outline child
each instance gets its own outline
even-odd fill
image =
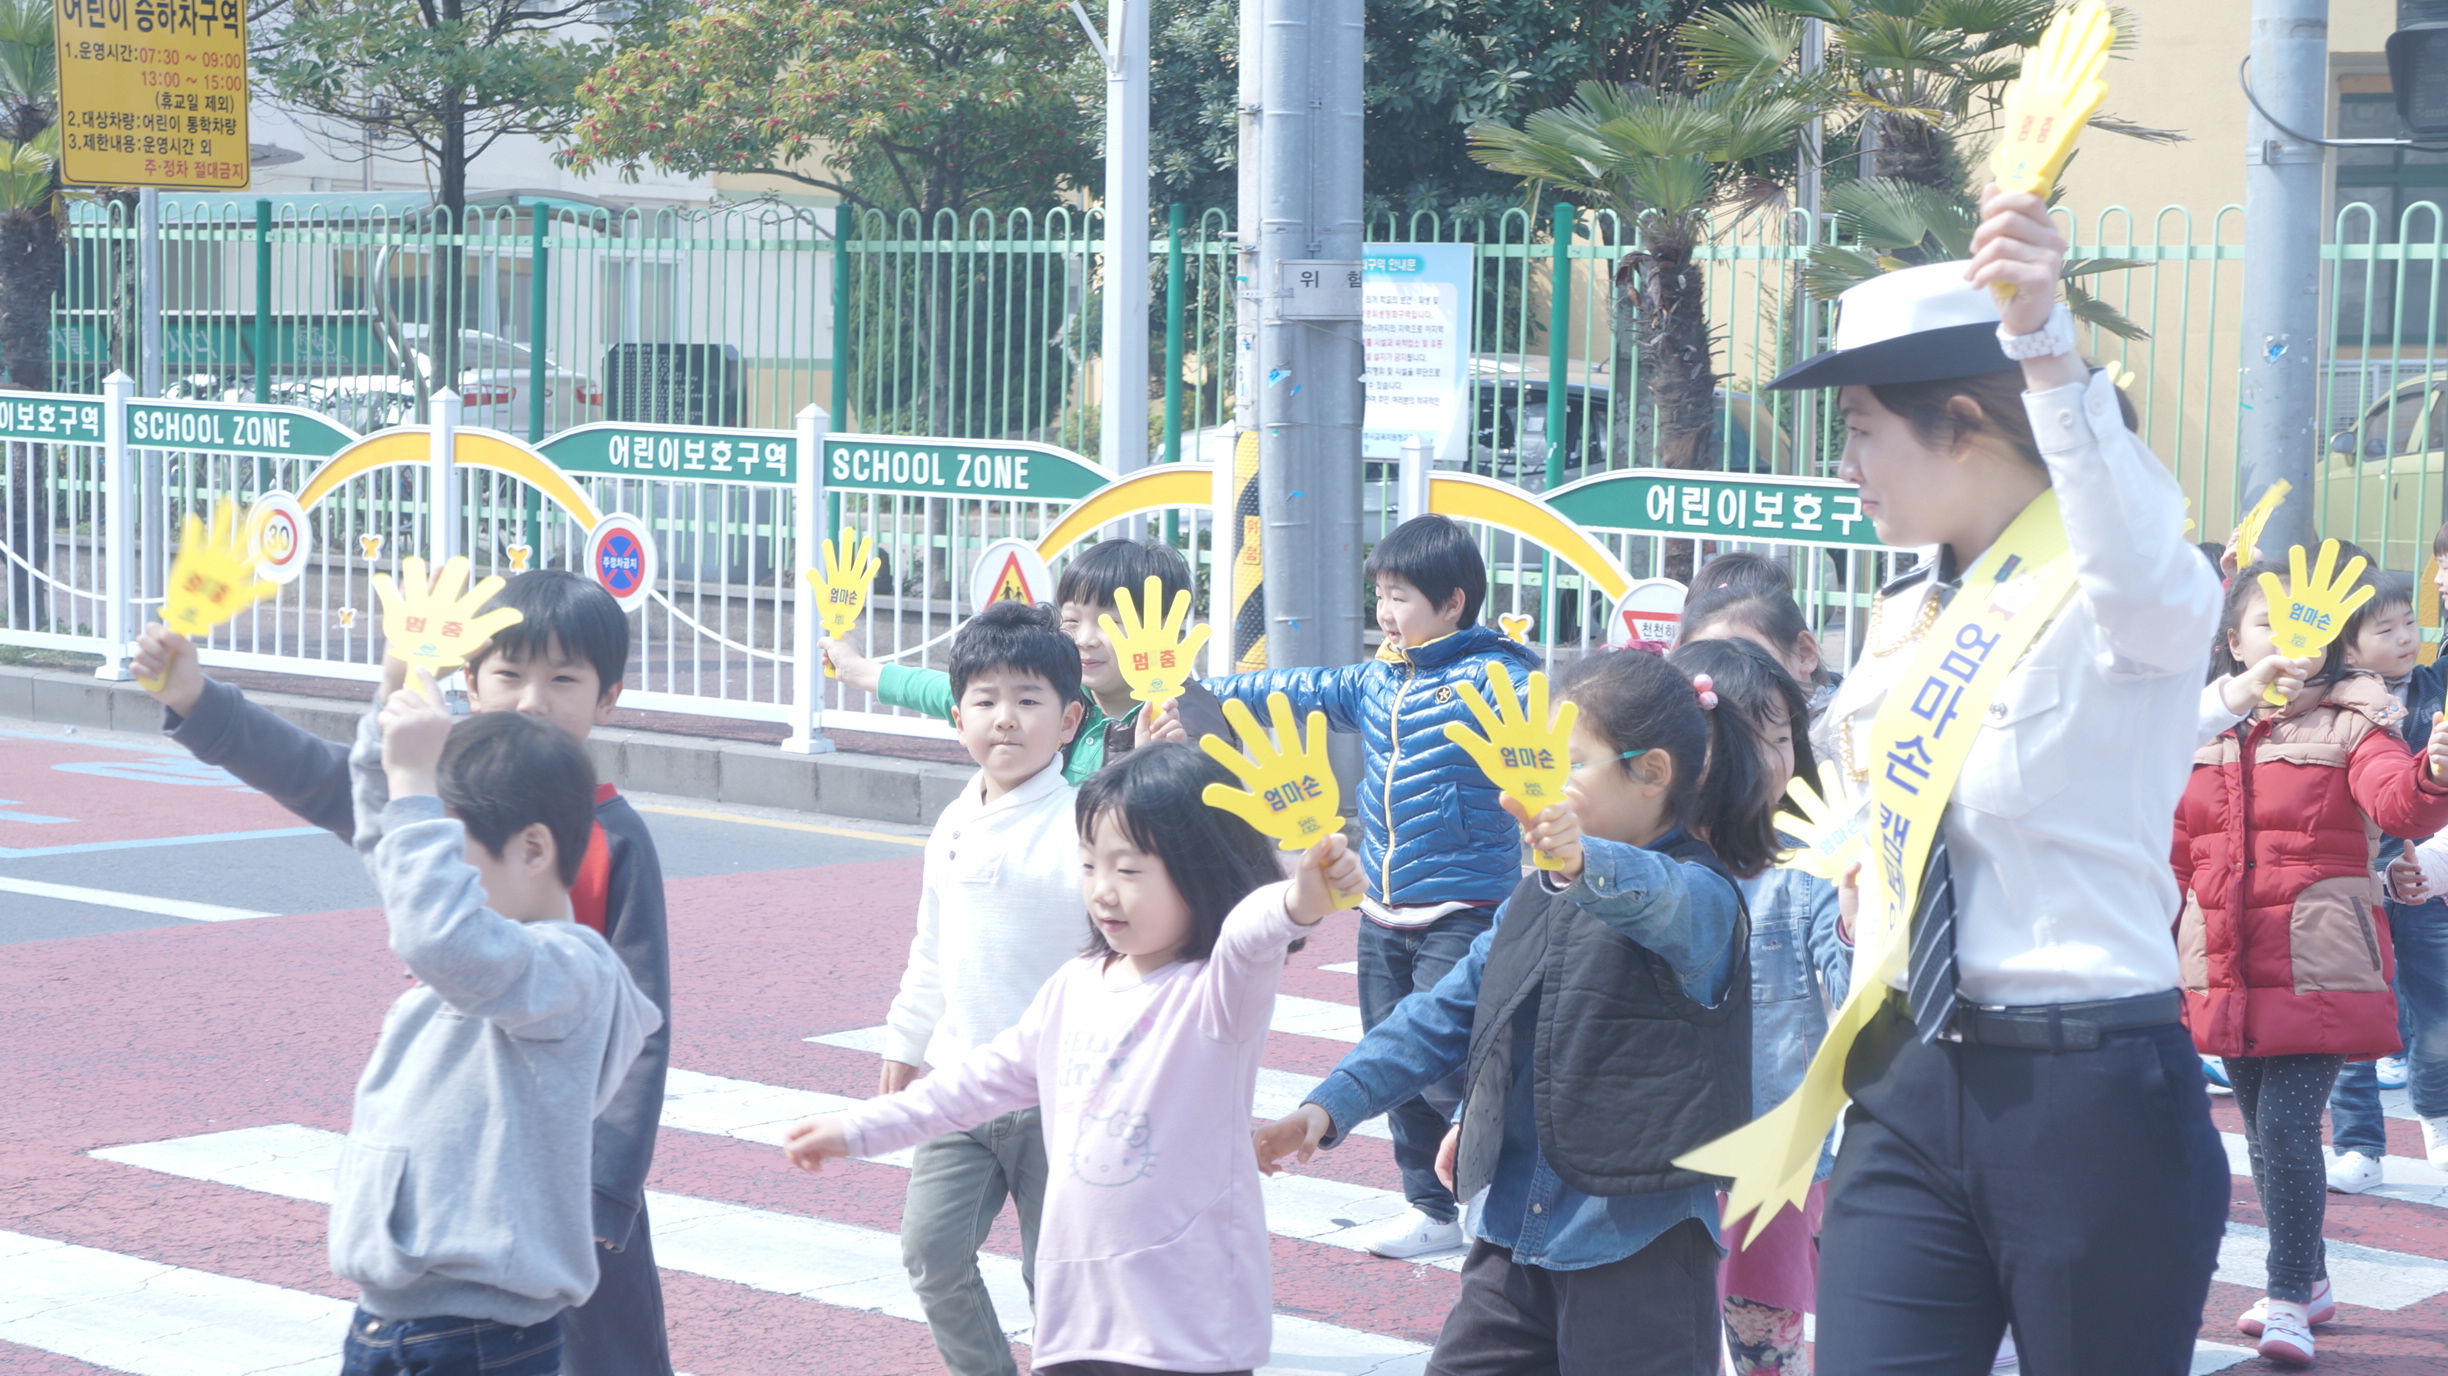
[[[2426,760],[2413,756],[2394,731],[2402,713],[2377,676],[2344,667],[2344,644],[2332,642],[2320,666],[2284,707],[2262,705],[2199,751],[2175,818],[2172,854],[2178,885],[2188,896],[2177,926],[2188,1024],[2200,1051],[2221,1055],[2244,1123],[2254,1179],[2270,1227],[2267,1295],[2238,1319],[2266,1359],[2303,1366],[2314,1360],[2312,1327],[2335,1313],[2321,1239],[2325,1183],[2320,1150],[2320,1112],[2344,1059],[2382,1055],[2398,1048],[2389,938],[2379,883],[2370,872],[2367,832],[2424,836],[2448,826],[2448,735],[2433,742]],[[2222,646],[2230,673],[2274,653],[2269,604],[2259,583],[2267,564],[2239,573],[2226,596]]]
[[[1072,787],[1063,777],[1062,749],[1080,725],[1079,659],[1044,609],[1008,600],[992,604],[962,627],[951,648],[952,721],[980,771],[938,818],[928,842],[916,934],[891,1012],[878,1092],[892,1095],[918,1079],[921,1065],[948,1068],[1019,1022],[1041,987],[1077,951],[1080,885]],[[905,1262],[946,1369],[958,1376],[1010,1375],[1017,1368],[975,1259],[1007,1196],[1016,1204],[1022,1236],[1024,1277],[1031,1285],[1048,1167],[1036,1108],[1023,1107],[934,1136],[916,1148],[900,1234]]]
[[[570,894],[592,831],[593,770],[581,745],[547,723],[516,713],[491,713],[454,724],[424,672],[361,724],[352,763],[363,810],[356,838],[383,896],[392,946],[417,982],[393,1003],[357,1092],[332,1198],[329,1250],[333,1271],[362,1288],[345,1340],[344,1376],[542,1376],[561,1370],[561,1313],[595,1291],[599,1276],[590,1175],[594,1118],[612,1103],[660,1015],[600,935],[575,923]]]
[[[1285,883],[1275,847],[1238,819],[1202,803],[1202,790],[1231,777],[1193,747],[1172,743],[1144,747],[1082,786],[1075,810],[1088,919],[1087,949],[1040,989],[1019,1024],[907,1090],[789,1130],[786,1154],[811,1172],[829,1158],[872,1154],[1042,1104],[1048,1155],[1061,1164],[1048,1183],[1034,1369],[1045,1376],[1088,1376],[1145,1371],[1249,1373],[1268,1358],[1272,1308],[1267,1223],[1248,1138],[1253,1092],[1287,948],[1333,909],[1328,887],[1351,893],[1365,882],[1340,833],[1317,844]]]
[[[672,1376],[660,1288],[645,1205],[644,1182],[652,1162],[669,1060],[670,974],[662,880],[655,845],[641,817],[608,781],[595,786],[595,823],[571,893],[577,921],[602,935],[662,1017],[613,1102],[596,1124],[592,1163],[602,1278],[591,1300],[565,1316],[562,1359],[567,1376]],[[582,745],[595,726],[608,723],[620,697],[629,650],[629,623],[616,602],[600,586],[565,570],[535,570],[512,577],[491,605],[518,608],[525,619],[503,630],[466,665],[469,703],[476,713],[510,712],[540,717]],[[131,666],[140,678],[161,677],[165,733],[206,763],[224,768],[309,822],[349,839],[355,830],[346,747],[314,736],[202,673],[193,644],[156,623],[143,633]],[[379,703],[404,683],[405,665],[390,658]]]
[[[1630,651],[1583,660],[1566,675],[1562,695],[1578,704],[1565,801],[1523,821],[1531,844],[1562,865],[1523,878],[1492,928],[1433,990],[1400,1003],[1291,1114],[1257,1133],[1262,1167],[1337,1144],[1354,1126],[1461,1070],[1469,1093],[1438,1160],[1469,1210],[1474,1242],[1428,1369],[1439,1376],[1527,1371],[1715,1376],[1720,1352],[1716,1183],[1671,1161],[1750,1119],[1751,983],[1741,900],[1728,868],[1756,869],[1772,858],[1773,837],[1712,803],[1739,794],[1742,815],[1756,818],[1762,753],[1749,724],[1733,711],[1705,711],[1693,684],[1658,656]],[[1729,787],[1704,794],[1700,773],[1713,748],[1729,767]],[[1735,837],[1741,848],[1721,859],[1702,835]]]
[[[1495,910],[1519,882],[1519,835],[1500,807],[1499,794],[1469,755],[1443,734],[1446,723],[1473,724],[1459,685],[1487,690],[1487,666],[1505,662],[1517,686],[1539,662],[1535,651],[1476,621],[1486,588],[1485,566],[1467,531],[1445,516],[1425,516],[1403,523],[1372,549],[1364,571],[1375,583],[1384,646],[1376,660],[1335,668],[1292,668],[1207,680],[1216,695],[1260,706],[1271,692],[1284,692],[1297,712],[1324,710],[1333,730],[1362,734],[1366,777],[1361,789],[1362,851],[1371,884],[1358,945],[1358,989],[1363,1029],[1374,1029],[1407,996],[1433,988],[1489,927]],[[1457,1202],[1433,1170],[1435,1155],[1459,1095],[1459,1084],[1429,1083],[1420,1095],[1387,1106],[1394,1153],[1410,1208],[1359,1239],[1366,1251],[1405,1259],[1462,1245]]]
[[[2440,1051],[2424,1051],[2422,1028],[2438,1022],[2448,1007],[2438,995],[2448,977],[2440,945],[2448,910],[2436,897],[2403,902],[2392,892],[2385,906],[2397,969],[2392,988],[2398,997],[2401,1056],[2346,1063],[2331,1094],[2332,1152],[2326,1179],[2332,1192],[2361,1193],[2381,1183],[2386,1146],[2380,1089],[2408,1086],[2411,1060],[2422,1057],[2426,1067],[2416,1113],[2429,1106],[2437,1117],[2448,1113],[2448,1073],[2436,1065]],[[2350,618],[2340,637],[2347,666],[2379,675],[2400,706],[2409,709],[2399,733],[2415,751],[2424,749],[2441,702],[2442,684],[2438,670],[2416,664],[2421,643],[2410,581],[2394,573],[2376,572],[2367,578],[2376,594]],[[2418,838],[2384,838],[2376,861],[2386,879]],[[2419,890],[2419,866],[2403,865],[2413,883],[2395,886],[2410,894]],[[2448,1160],[2448,1131],[2440,1136],[2443,1160]]]
[[[1827,667],[1818,642],[1809,629],[1783,567],[1759,556],[1731,554],[1720,556],[1702,568],[1682,612],[1678,643],[1741,638],[1765,648],[1795,681],[1808,691],[1809,716],[1799,725],[1806,734],[1816,723],[1842,682],[1842,676]]]
[[[1834,884],[1802,870],[1770,867],[1737,876],[1750,920],[1753,1115],[1766,1114],[1796,1090],[1827,1029],[1828,1009],[1841,1005],[1849,988],[1851,952],[1839,933],[1839,896]],[[1827,1157],[1802,1209],[1784,1208],[1757,1239],[1729,1251],[1721,1275],[1725,1327],[1736,1374],[1806,1373],[1804,1316],[1814,1305],[1818,1267],[1814,1240],[1825,1204],[1825,1178],[1833,1159]],[[1797,771],[1816,781],[1818,768],[1800,724],[1809,720],[1805,693],[1767,651],[1747,639],[1684,642],[1668,661],[1718,695],[1717,715],[1737,714],[1753,725],[1765,764],[1747,813],[1732,797],[1713,810],[1734,817],[1745,830],[1773,829],[1788,783]],[[1724,838],[1708,837],[1720,852],[1759,850],[1757,837]],[[1781,847],[1789,842],[1775,834],[1766,844]],[[1709,784],[1720,782],[1712,763]]]
[[[1079,681],[1089,691],[1087,713],[1065,767],[1065,780],[1077,785],[1139,742],[1140,709],[1098,622],[1101,615],[1116,615],[1115,590],[1128,589],[1135,603],[1144,599],[1145,582],[1152,575],[1160,580],[1165,610],[1178,592],[1193,589],[1193,578],[1185,558],[1170,546],[1116,538],[1099,543],[1070,561],[1056,587],[1060,632],[1077,646]],[[846,686],[871,693],[885,704],[949,720],[955,695],[945,672],[869,659],[839,640],[822,639],[819,647]]]

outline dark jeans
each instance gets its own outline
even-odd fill
[[[2183,1376],[2188,1370],[2225,1227],[2230,1169],[2209,1112],[2200,1059],[2181,1024],[2106,1034],[2096,1050],[2054,1052],[1922,1041],[1893,997],[1865,1028],[1848,1061],[1846,1085],[1852,1097],[1821,1236],[1816,1363],[1821,1376],[1963,1376],[1986,1372],[2011,1317],[2026,1376]]]
[[[2395,954],[2400,1035],[2408,1062],[2408,1091],[2414,1113],[2423,1117],[2448,1116],[2448,904],[2435,899],[2418,905],[2388,904],[2387,912]],[[2330,1098],[2333,1146],[2340,1153],[2359,1151],[2377,1160],[2386,1155],[2385,1122],[2373,1063],[2358,1061],[2345,1064]]]
[[[1472,942],[1492,925],[1493,909],[1469,909],[1449,914],[1424,927],[1391,928],[1364,918],[1360,924],[1357,958],[1358,990],[1363,1030],[1376,1028],[1408,995],[1433,988],[1467,952]],[[1438,1221],[1451,1222],[1459,1212],[1452,1193],[1435,1177],[1434,1159],[1463,1091],[1458,1074],[1438,1082],[1421,1095],[1391,1109],[1387,1114],[1395,1157],[1408,1203]]]
[[[381,1320],[359,1309],[353,1314],[344,1346],[343,1376],[557,1376],[561,1369],[561,1331],[559,1315],[523,1329],[487,1320],[445,1316],[406,1320]]]
[[[2320,1144],[2322,1106],[2328,1100],[2343,1056],[2301,1054],[2297,1055],[2230,1057],[2223,1059],[2242,1119],[2253,1177],[2268,1226],[2267,1292],[2272,1298],[2304,1304],[2326,1272],[2322,1235],[2326,1200],[2326,1172]]]
[[[1483,1241],[1474,1242],[1462,1270],[1461,1289],[1429,1360],[1426,1376],[1717,1376],[1721,1353],[1717,1277],[1721,1253],[1702,1221],[1686,1218],[1629,1258],[1586,1269],[1556,1270],[1517,1264],[1508,1250]]]

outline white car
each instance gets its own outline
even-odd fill
[[[463,402],[462,423],[499,430],[523,438],[528,436],[532,355],[527,347],[488,332],[464,329],[454,387]],[[547,354],[543,417],[545,435],[602,419],[604,398],[601,384],[556,363]],[[429,353],[431,326],[410,323],[400,330],[417,371],[430,379],[434,365]]]

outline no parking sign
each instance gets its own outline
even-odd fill
[[[258,578],[284,585],[294,582],[304,571],[310,546],[305,515],[293,494],[275,490],[260,496],[250,510],[247,529]]]
[[[604,516],[591,530],[585,545],[583,571],[614,597],[624,612],[635,610],[650,593],[658,570],[654,545],[644,523],[627,513],[614,513]]]

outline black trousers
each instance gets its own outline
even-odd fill
[[[2012,1323],[2025,1376],[2183,1376],[2188,1370],[2225,1224],[2230,1168],[2209,1115],[2201,1064],[2180,1024],[2108,1034],[2095,1051],[2046,1052],[1921,1041],[1893,998],[1856,1043],[1847,1067],[1848,1113],[1822,1234],[1815,1361],[1821,1376],[1985,1376],[2004,1330]]]
[[[597,1247],[600,1281],[586,1303],[561,1314],[563,1376],[672,1376],[659,1274],[653,1253],[648,1219],[643,1204],[626,1247],[616,1252]]]
[[[1509,1250],[1476,1240],[1463,1264],[1461,1294],[1446,1320],[1426,1369],[1427,1376],[1717,1376],[1722,1364],[1716,1275],[1722,1254],[1702,1221],[1686,1218],[1629,1258],[1588,1269],[1560,1271],[1516,1264]]]

